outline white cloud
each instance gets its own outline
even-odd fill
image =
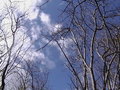
[[[50,16],[47,14],[43,12],[41,12],[40,17],[41,21],[45,24],[49,25],[51,20],[50,21]]]
[[[37,9],[33,10],[30,10],[28,16],[29,19],[31,20],[35,19],[38,15],[39,14],[39,10]]]
[[[46,29],[47,27],[47,32],[50,34],[56,33],[56,32],[61,30],[62,24],[60,24],[52,23],[52,21],[49,14],[42,12],[41,11],[39,18],[40,16],[40,20],[41,20],[45,27]]]
[[[54,27],[53,31],[54,29],[54,33],[56,33],[56,32],[61,30],[62,24],[55,24]]]

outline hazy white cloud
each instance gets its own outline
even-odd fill
[[[0,14],[2,12],[3,13],[4,11],[4,14],[7,10],[7,8],[11,9],[10,8],[16,12],[15,14],[17,15],[18,14],[27,12],[26,13],[28,14],[28,18],[31,20],[36,18],[38,14],[38,9],[35,7],[37,6],[43,3],[41,2],[45,0],[1,0],[0,3],[1,3],[0,8]]]
[[[42,52],[36,52],[37,47],[34,45],[34,41],[38,39],[40,37],[39,33],[40,35],[40,30],[41,30],[39,26],[38,28],[39,24],[38,26],[30,26],[32,27],[28,30],[31,30],[28,32],[31,32],[31,36],[30,37],[27,33],[28,29],[24,27],[25,26],[19,28],[19,29],[16,33],[15,44],[13,50],[13,54],[17,52],[16,51],[21,47],[22,43],[23,45],[21,49],[20,56],[21,57],[26,60],[28,59],[32,60],[36,60],[36,59],[41,61],[41,65],[42,63],[45,67],[46,66],[51,69],[55,67],[55,63],[53,61],[49,60],[47,56]],[[1,1],[0,2],[1,4],[0,9],[1,9],[12,6],[13,7],[17,8],[16,9],[14,12],[14,14],[19,13],[23,13],[27,11],[28,15],[28,19],[31,20],[35,19],[38,15],[39,14],[39,10],[35,7],[39,4],[42,3],[43,0],[11,0],[12,3],[10,4],[9,0],[3,0]],[[2,24],[3,27],[4,25],[3,29],[7,36],[8,37],[7,40],[9,47],[11,46],[13,38],[12,36],[11,25],[11,21],[9,15],[8,16],[8,17],[3,20],[1,24]],[[43,12],[40,15],[41,21],[46,24],[48,25],[52,25],[49,23],[51,22],[50,17],[49,15]],[[47,42],[45,41],[47,40],[43,39],[42,38],[43,42]],[[13,22],[13,26],[15,26],[15,22]],[[1,14],[3,12],[1,11],[0,11]],[[4,44],[5,42],[0,43],[2,44],[2,43]],[[32,36],[32,40],[31,38]]]

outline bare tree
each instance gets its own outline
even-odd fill
[[[20,27],[20,25],[21,19],[25,16],[23,15],[16,17],[11,7],[6,8],[8,9],[4,9],[6,10],[5,15],[3,12],[3,15],[1,17],[1,22],[0,29],[1,39],[0,43],[1,41],[1,47],[0,45],[1,51],[0,57],[1,61],[0,66],[1,73],[0,71],[1,77],[1,90],[4,90],[5,88],[5,79],[7,76],[9,72],[9,70],[10,72],[12,68],[15,67],[14,64],[16,61],[18,55],[19,55],[21,48],[23,44],[20,44],[16,51],[13,51],[14,48],[16,43],[15,41],[16,39],[16,31],[17,33]],[[21,42],[24,42],[24,38],[23,41]],[[17,53],[14,53],[15,52]]]
[[[17,67],[17,70],[14,70],[13,74],[14,72],[12,79],[13,77],[13,80],[17,81],[17,85],[16,82],[12,81],[10,82],[14,84],[13,85],[11,88],[8,89],[15,90],[48,90],[47,84],[48,78],[48,73],[47,68],[45,71],[45,68],[41,69],[40,64],[40,62],[38,61],[32,61],[28,60],[27,59],[26,64],[23,64],[25,65],[21,67]]]
[[[31,45],[25,48],[24,52],[23,50],[24,48],[24,44],[26,44],[26,41],[28,37],[23,33],[22,32],[22,31],[24,28],[23,22],[26,17],[27,13],[26,12],[21,14],[16,14],[16,9],[14,6],[12,1],[10,0],[9,1],[9,5],[8,5],[0,11],[0,90],[46,90],[47,88],[48,73],[44,69],[40,70],[41,67],[37,67],[40,65],[34,63],[34,60],[31,61],[31,62],[28,60],[23,58],[25,57],[27,53],[26,53],[29,49]],[[2,10],[2,14],[1,12]],[[34,66],[35,65],[37,66]]]
[[[61,15],[65,16],[64,19],[63,23],[63,27],[53,35],[57,37],[55,40],[61,50],[67,61],[67,66],[70,71],[72,75],[71,81],[73,86],[73,89],[78,90],[116,90],[120,89],[120,40],[120,28],[119,24],[120,12],[119,5],[120,1],[108,0],[64,0],[66,4],[66,6]],[[60,42],[63,41],[62,43]],[[66,45],[67,42],[67,47]]]
[[[30,60],[26,61],[26,67],[25,65],[26,69],[26,70],[28,74],[28,79],[29,77],[28,82],[31,89],[32,90],[48,90],[47,84],[48,78],[48,73],[47,69],[45,70],[46,69],[41,69],[40,64],[42,63],[38,61],[28,61]]]

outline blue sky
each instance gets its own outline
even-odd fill
[[[48,72],[49,72],[48,87],[51,90],[70,90],[70,75],[71,75],[69,71],[65,65],[67,63],[64,56],[63,55],[60,51],[60,49],[57,44],[53,41],[43,49],[39,49],[42,47],[47,43],[48,43],[50,39],[48,36],[56,32],[62,27],[62,23],[59,22],[63,19],[62,18],[58,16],[60,15],[66,3],[62,0],[51,0],[47,3],[41,8],[39,6],[43,4],[46,0],[0,0],[1,5],[0,6],[0,24],[2,27],[1,31],[4,30],[4,32],[3,33],[7,36],[5,37],[8,47],[12,46],[13,39],[12,35],[13,33],[11,29],[11,16],[13,20],[12,22],[13,26],[12,27],[13,31],[16,26],[16,21],[15,23],[14,18],[16,18],[24,14],[25,12],[25,18],[22,18],[21,23],[20,21],[21,26],[16,33],[15,36],[14,48],[12,50],[12,57],[14,60],[14,54],[15,56],[18,52],[18,48],[23,44],[17,60],[19,60],[17,62],[13,62],[16,65],[21,68],[25,65],[27,65],[25,63],[30,61],[35,66],[37,65],[41,72],[43,72],[43,70],[47,68]],[[60,37],[64,39],[65,40],[58,40],[61,46],[64,44],[64,50],[67,55],[75,53],[73,52],[69,52],[70,48],[69,50],[70,45],[72,42],[70,38],[66,38]],[[113,3],[106,9],[108,10],[115,9],[117,5],[118,6],[120,5],[120,1],[116,0],[116,2],[110,2],[114,0],[109,0],[108,4],[109,3]],[[114,23],[119,24],[119,18],[113,19],[107,19]],[[0,51],[4,51],[4,53],[6,53],[8,49],[3,49],[0,47]],[[5,42],[0,41],[0,46],[4,46],[5,46]],[[12,82],[12,78],[7,78],[6,81]],[[27,69],[25,68],[22,72],[23,68],[20,72],[25,73],[23,72]],[[9,90],[9,86],[13,87],[11,85],[7,85]],[[92,35],[92,32],[90,32],[90,36]],[[89,58],[89,55],[86,57]],[[21,63],[18,62],[21,60]],[[0,67],[1,71],[2,70],[1,68],[3,67]],[[5,18],[5,19],[2,18],[6,17]],[[92,39],[91,38],[87,40]],[[13,11],[12,13],[10,12]],[[86,14],[87,15],[90,13]],[[2,37],[1,33],[0,34]],[[12,62],[12,58],[11,61]]]
[[[48,68],[50,73],[49,76],[49,83],[48,81],[49,86],[51,89],[52,90],[70,90],[69,86],[70,82],[69,77],[69,72],[65,66],[65,60],[64,56],[62,56],[60,52],[58,47],[54,44],[56,43],[52,43],[47,47],[40,51],[40,53],[44,54],[45,59],[44,57],[45,62],[44,62],[45,64],[44,65]],[[49,2],[39,11],[38,16],[31,20],[30,18],[31,25],[32,24],[30,29],[35,26],[35,28],[33,30],[37,30],[36,26],[37,27],[40,28],[42,27],[41,31],[46,34],[46,33],[50,34],[56,31],[55,28],[59,28],[57,27],[61,25],[61,24],[57,22],[59,22],[61,18],[57,16],[59,16],[61,12],[61,9],[65,8],[64,7],[64,2],[61,0],[52,0]],[[36,41],[35,45],[34,45],[37,50],[42,45],[43,45],[47,42],[49,42],[45,39],[44,41],[42,38]],[[30,37],[32,36],[30,31],[29,30],[30,36]],[[42,41],[41,43],[37,43],[41,41]],[[38,34],[39,30],[38,28],[38,32],[36,31],[37,32]],[[113,8],[115,7],[110,6]]]
[[[51,70],[50,79],[50,85],[54,86],[52,88],[52,90],[70,90],[69,86],[70,82],[69,77],[69,73],[65,67],[64,64],[65,61],[64,58],[61,58],[60,53],[58,50],[53,47],[50,48],[46,50],[52,51],[50,55],[51,60],[53,60],[55,62],[56,66],[55,68]],[[44,10],[43,11],[49,15],[50,15],[50,16],[52,23],[56,23],[59,22],[60,18],[57,16],[59,16],[61,12],[60,10],[64,8],[64,2],[61,0],[53,0],[46,5]],[[112,2],[112,5],[110,4],[112,0],[110,2],[109,0],[109,5],[108,10],[111,9],[115,10],[113,9],[115,9],[117,5],[119,5],[120,5],[119,2],[120,3],[119,1],[120,0],[116,0],[115,2]],[[118,2],[119,3],[115,3],[117,2]],[[116,22],[116,19],[115,20]],[[113,20],[112,21],[113,23]],[[52,50],[49,50],[50,49]]]
[[[65,59],[66,58],[62,57],[59,50],[53,46],[53,47],[51,46],[50,48],[49,45],[47,49],[46,47],[46,51],[52,51],[47,53],[51,53],[49,54],[49,58],[55,62],[56,66],[55,68],[50,71],[50,75],[49,79],[50,81],[49,80],[50,84],[49,82],[51,88],[53,88],[50,90],[70,90],[69,86],[70,82],[69,77],[69,72],[68,72],[66,67],[64,63]],[[52,1],[48,3],[45,7],[43,11],[48,14],[49,14],[51,19],[52,23],[58,23],[60,18],[57,16],[59,16],[61,12],[60,11],[64,6],[64,2],[61,0],[52,0]]]

